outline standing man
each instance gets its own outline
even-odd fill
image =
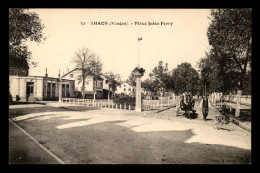
[[[191,94],[191,106],[192,112],[194,110],[195,102],[194,98]]]
[[[185,103],[185,99],[183,95],[180,102],[180,106],[181,110],[185,110],[186,104]]]
[[[202,108],[203,118],[204,121],[206,121],[206,117],[207,117],[210,106],[211,106],[207,95],[205,96],[204,94],[203,98],[200,103],[200,107]]]

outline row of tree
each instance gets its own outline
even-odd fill
[[[213,91],[218,91],[226,93],[230,92],[234,92],[238,90],[242,90],[243,94],[251,94],[251,75],[252,43],[252,9],[212,9],[211,12],[211,22],[207,32],[208,39],[211,46],[210,51],[202,58],[198,64],[200,69],[201,75],[201,81],[203,85],[205,85]]]
[[[154,67],[152,71],[149,75],[149,78],[145,79],[142,83],[142,89],[143,87],[146,91],[150,91],[153,95],[158,95],[159,93],[172,92],[170,93],[181,94],[187,92],[194,94],[192,95],[199,94],[200,94],[201,87],[200,86],[200,79],[199,74],[190,64],[186,62],[179,65],[174,69],[170,71],[169,71],[167,63],[163,64],[163,61],[159,61],[159,64],[155,67]]]

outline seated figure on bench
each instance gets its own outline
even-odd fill
[[[197,111],[195,109],[194,111],[195,102],[192,95],[188,94],[186,98],[187,98],[186,101],[185,116],[189,119],[191,119],[191,114],[193,114]]]

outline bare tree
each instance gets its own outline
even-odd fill
[[[102,64],[99,57],[94,53],[90,51],[91,50],[87,48],[83,48],[75,52],[75,55],[72,61],[74,63],[75,63],[76,68],[80,69],[82,73],[81,77],[79,79],[79,83],[82,82],[82,86],[81,93],[84,100],[85,90],[85,84],[87,84],[86,79],[88,76],[92,76],[94,79],[100,75],[102,70]]]

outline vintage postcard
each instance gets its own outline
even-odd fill
[[[252,9],[247,8],[233,9],[157,9],[128,8],[124,9],[102,8],[9,8],[9,164],[251,164],[251,69],[252,47]]]

